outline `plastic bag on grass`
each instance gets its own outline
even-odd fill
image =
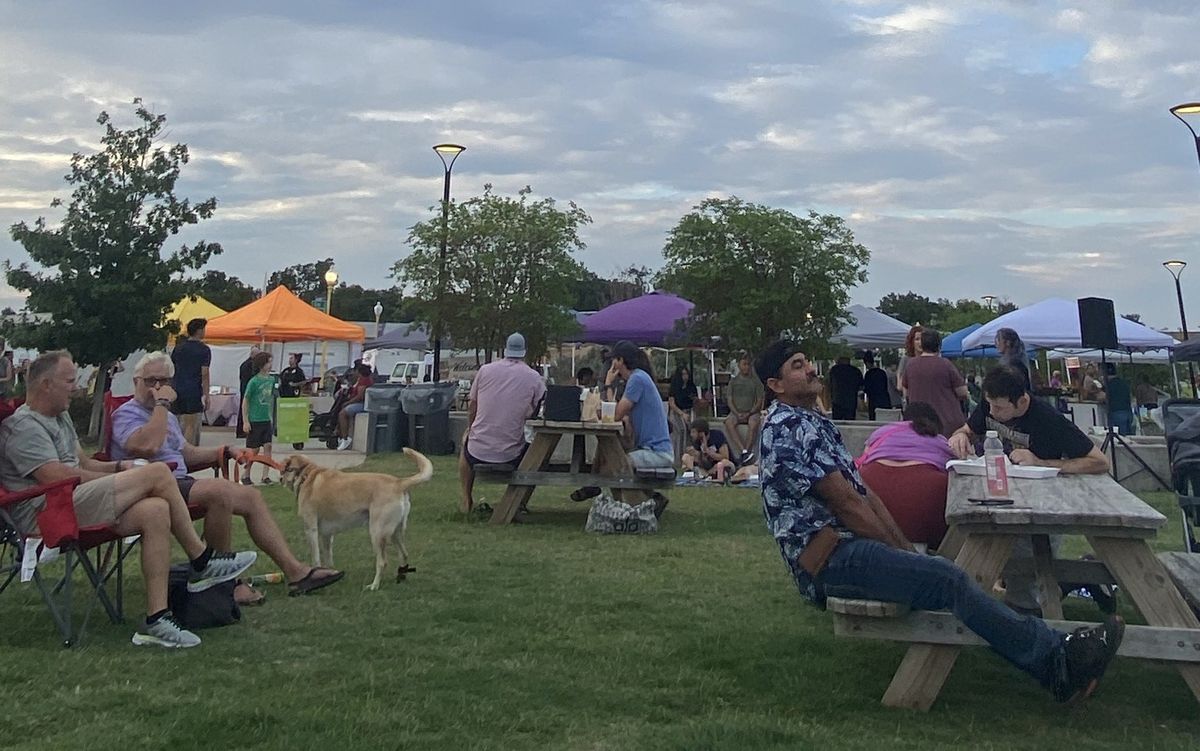
[[[654,514],[655,504],[653,500],[648,500],[635,506],[613,499],[609,491],[605,490],[592,504],[585,526],[585,531],[601,534],[655,534],[658,529],[658,521]]]

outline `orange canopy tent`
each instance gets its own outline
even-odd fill
[[[213,343],[239,341],[287,342],[319,340],[364,341],[365,333],[362,327],[345,322],[322,312],[302,300],[284,286],[279,286],[261,298],[227,314],[210,319],[206,328],[206,341]]]

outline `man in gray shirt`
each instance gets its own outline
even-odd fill
[[[738,361],[739,372],[731,380],[728,388],[730,413],[724,421],[725,436],[733,448],[733,458],[737,459],[739,455],[755,446],[761,422],[761,410],[763,409],[764,389],[761,381],[751,373],[751,357],[744,354]],[[742,438],[739,432],[739,425],[745,425],[747,429],[746,438]]]
[[[81,481],[72,494],[78,524],[82,527],[107,525],[122,535],[141,535],[141,565],[146,588],[147,616],[133,637],[133,644],[179,648],[199,645],[199,637],[181,627],[167,608],[167,588],[170,559],[170,537],[175,536],[193,564],[187,590],[196,593],[239,576],[255,562],[255,552],[231,553],[215,552],[197,536],[186,505],[168,466],[160,463],[134,467],[133,462],[103,462],[86,457],[80,449],[75,429],[67,410],[76,381],[76,367],[68,351],[56,351],[41,355],[29,368],[26,403],[0,425],[0,481],[8,490],[21,490],[74,477]],[[11,510],[15,523],[26,533],[36,533],[36,517],[45,505],[45,496],[18,503]]]

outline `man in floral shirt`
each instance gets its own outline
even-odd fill
[[[877,496],[864,485],[835,425],[814,410],[822,385],[797,343],[784,340],[767,347],[755,365],[772,404],[762,429],[760,467],[766,522],[802,594],[820,605],[828,596],[881,600],[927,610],[950,610],[1006,660],[1033,676],[1061,702],[1091,695],[1115,653],[1124,631],[1120,617],[1110,616],[1104,624],[1064,634],[1048,627],[1042,619],[1020,615],[985,593],[964,571],[945,558],[916,553]]]

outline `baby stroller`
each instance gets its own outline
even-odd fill
[[[322,439],[328,449],[336,449],[338,442],[337,430],[338,424],[338,415],[349,399],[352,391],[347,381],[339,378],[334,400],[329,411],[323,414],[310,413],[309,437]]]

